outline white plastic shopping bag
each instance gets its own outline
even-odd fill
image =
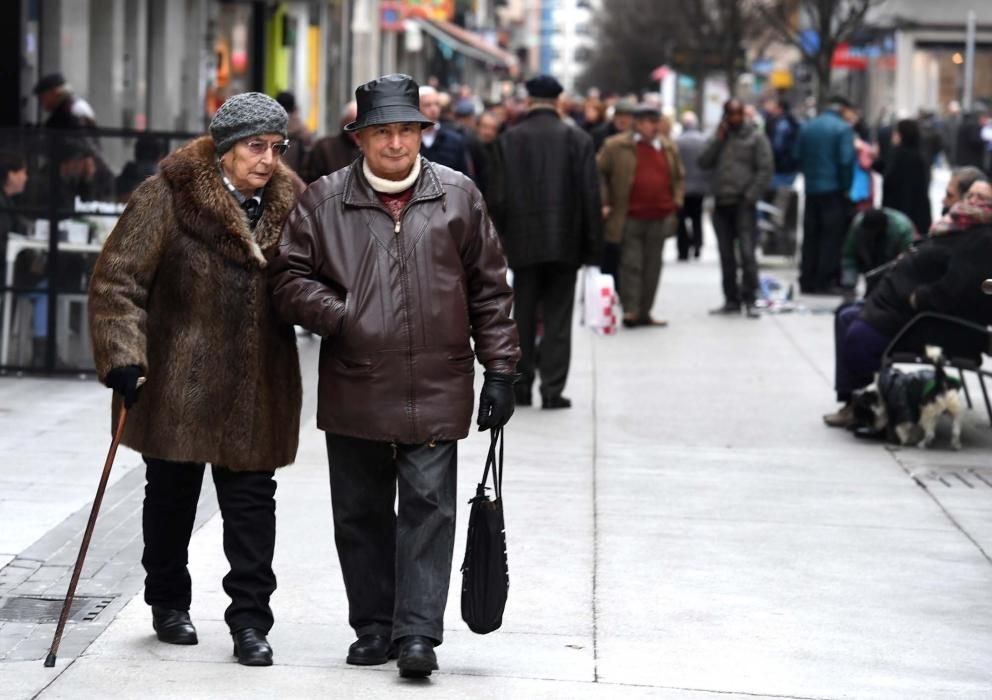
[[[597,334],[610,335],[615,334],[619,327],[617,310],[618,302],[614,287],[614,281],[612,276],[604,273],[597,267],[587,266],[584,270],[583,315],[583,323]]]

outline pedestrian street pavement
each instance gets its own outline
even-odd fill
[[[199,646],[175,647],[156,642],[143,601],[135,514],[140,507],[140,459],[123,451],[93,547],[114,575],[84,577],[79,595],[112,600],[91,622],[72,622],[55,670],[41,667],[52,623],[0,622],[0,698],[394,698],[653,698],[699,700],[737,698],[992,698],[992,470],[989,466],[992,431],[982,410],[968,412],[962,452],[950,452],[945,424],[933,450],[895,449],[822,426],[820,415],[832,409],[832,298],[801,298],[810,311],[748,319],[711,317],[705,312],[721,302],[715,249],[710,239],[702,262],[674,263],[671,242],[655,313],[671,327],[624,330],[614,337],[598,337],[576,325],[568,393],[575,406],[566,412],[519,408],[507,429],[504,491],[511,586],[502,630],[475,636],[460,619],[458,585],[468,506],[489,443],[476,433],[460,445],[458,538],[439,670],[426,683],[401,680],[393,663],[371,669],[346,666],[343,655],[353,638],[334,550],[323,439],[313,424],[314,344],[301,338],[309,394],[298,461],[279,473],[273,668],[245,668],[235,664],[223,618],[221,522],[208,489],[189,554]],[[0,596],[55,596],[73,553],[70,529],[80,527],[106,452],[109,428],[108,392],[92,381],[0,378],[0,554]],[[792,267],[777,262],[765,271],[790,280]]]

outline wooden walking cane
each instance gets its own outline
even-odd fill
[[[123,435],[127,414],[127,409],[122,403],[115,432],[106,460],[77,557],[75,565],[50,649],[44,663],[45,667],[50,668],[54,667],[60,642],[69,613],[97,517],[105,491],[115,456]],[[141,386],[145,382],[143,377],[138,380],[137,386]]]

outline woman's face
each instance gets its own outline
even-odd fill
[[[967,193],[965,199],[969,204],[987,206],[992,205],[992,185],[988,182],[983,182],[979,181],[972,184]]]
[[[278,134],[264,134],[240,141],[221,157],[225,172],[236,189],[243,192],[253,191],[264,187],[271,178],[284,147],[284,138]]]

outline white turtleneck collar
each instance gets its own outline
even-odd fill
[[[421,160],[422,156],[418,156],[410,173],[405,179],[397,181],[390,180],[376,176],[369,168],[367,159],[363,159],[362,166],[364,175],[370,186],[377,192],[387,194],[397,194],[403,192],[411,187],[416,181],[421,171]]]

